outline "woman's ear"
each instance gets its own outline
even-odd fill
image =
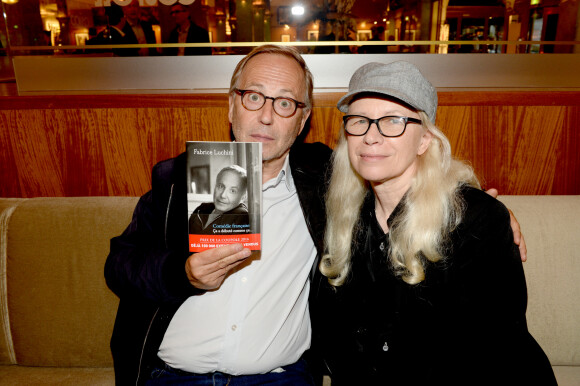
[[[424,154],[427,150],[428,149],[433,137],[433,135],[430,130],[425,129],[423,135],[422,135],[420,144],[418,148],[418,152],[417,153],[419,156]]]

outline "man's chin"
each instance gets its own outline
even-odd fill
[[[226,212],[234,208],[221,206],[216,206],[215,209],[217,212],[222,213]]]

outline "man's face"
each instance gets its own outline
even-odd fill
[[[233,209],[239,205],[245,193],[245,188],[240,177],[237,173],[230,171],[225,171],[218,175],[214,192],[214,205],[217,212],[227,212]]]
[[[133,23],[138,23],[140,19],[141,11],[141,10],[137,1],[132,1],[130,4],[122,8],[127,19],[131,21]]]
[[[174,20],[175,20],[176,24],[181,25],[188,20],[189,16],[189,14],[188,10],[184,7],[180,5],[175,5],[171,7],[171,9],[170,13]]]
[[[273,109],[272,100],[267,100],[264,106],[260,110],[254,111],[247,110],[242,106],[241,97],[237,94],[232,94],[229,100],[229,118],[236,141],[243,142],[261,142],[263,150],[263,163],[282,159],[288,153],[291,146],[301,132],[311,111],[299,107],[295,114],[287,119],[276,114]],[[301,102],[305,102],[306,89],[303,71],[293,59],[280,55],[263,53],[250,59],[240,77],[238,83],[238,89],[258,91],[269,97],[289,97]]]

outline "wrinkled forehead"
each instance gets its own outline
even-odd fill
[[[239,85],[267,81],[277,81],[291,85],[298,91],[303,92],[305,85],[305,74],[298,62],[292,57],[278,53],[261,53],[249,59],[240,74],[240,77],[238,81]],[[274,70],[275,74],[272,78],[271,76],[263,70]]]

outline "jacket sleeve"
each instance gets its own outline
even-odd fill
[[[507,383],[533,384],[534,380],[545,385],[555,384],[548,358],[528,331],[526,319],[527,293],[523,268],[518,249],[513,240],[508,211],[501,203],[482,192],[467,192],[467,208],[453,255],[452,271],[455,271],[455,285],[448,289],[454,292],[450,297],[457,300],[450,311],[453,317],[449,319],[454,332],[450,332],[452,346],[447,351],[454,359],[453,363],[461,369],[456,375],[465,375],[464,381],[471,374],[483,374],[490,379],[502,373]]]
[[[105,279],[110,289],[120,297],[137,297],[158,303],[175,302],[199,292],[188,281],[185,270],[185,263],[189,255],[187,251],[187,220],[186,203],[177,205],[178,198],[173,196],[174,185],[167,176],[172,173],[174,161],[169,165],[162,163],[155,166],[153,170],[153,189],[141,197],[134,211],[131,223],[121,235],[112,239],[110,245],[110,251],[105,264]],[[185,236],[172,242],[168,238],[168,228],[175,230],[172,234],[185,232]],[[171,205],[178,207],[171,213]],[[185,224],[181,224],[181,217],[184,217]],[[177,196],[186,201],[185,197]]]

